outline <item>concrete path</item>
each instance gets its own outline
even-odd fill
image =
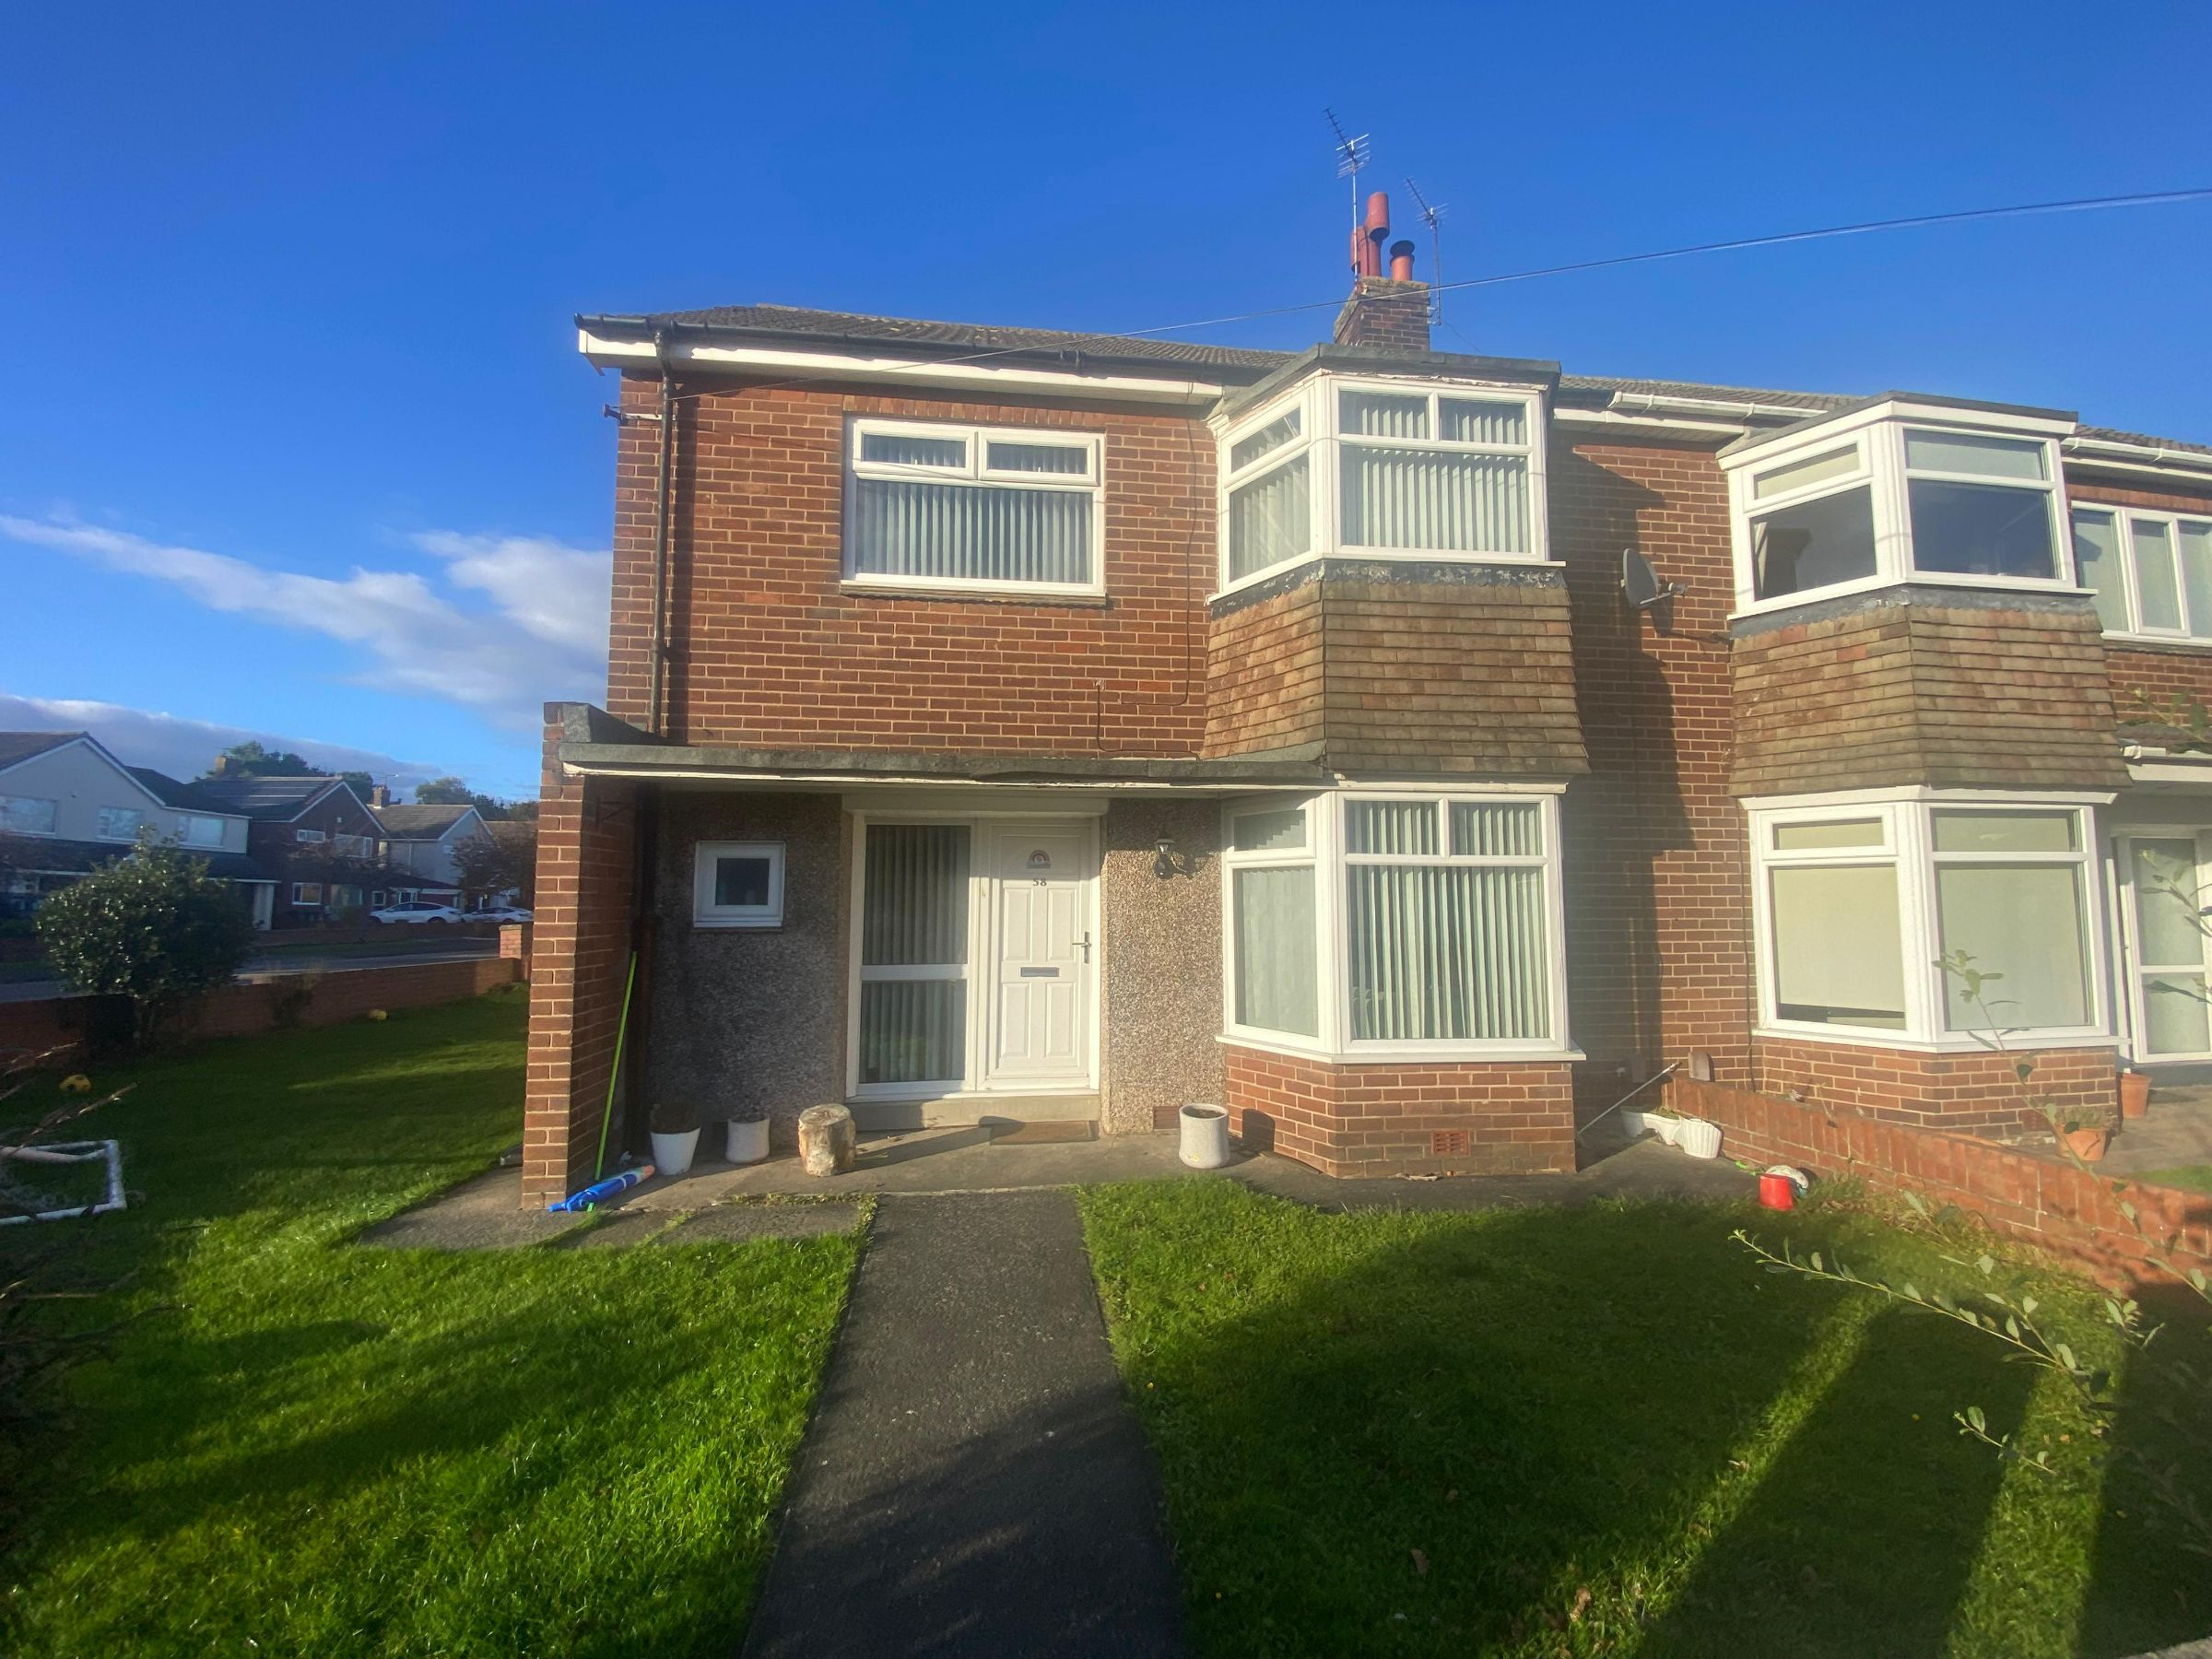
[[[1123,1400],[1072,1197],[1063,1191],[883,1199],[833,1357],[787,1492],[786,1510],[744,1652],[751,1659],[927,1654],[1161,1655],[1180,1653],[1178,1598],[1155,1472],[1138,1424]]]

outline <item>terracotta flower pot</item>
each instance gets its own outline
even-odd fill
[[[2060,1140],[2071,1154],[2085,1162],[2099,1162],[2105,1155],[2112,1133],[2108,1127],[2095,1126],[2062,1132]]]
[[[2135,1071],[2123,1071],[2119,1077],[2119,1096],[2122,1117],[2130,1120],[2143,1117],[2147,1112],[2151,1084],[2147,1074]]]

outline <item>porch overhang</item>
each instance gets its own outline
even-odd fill
[[[2169,747],[2174,735],[2161,728],[2144,728],[2131,734],[2124,729],[2124,757],[2132,787],[2140,790],[2199,792],[2212,789],[2212,754],[2191,748]]]

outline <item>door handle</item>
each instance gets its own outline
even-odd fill
[[[1089,963],[1091,959],[1092,938],[1090,934],[1087,931],[1077,942],[1083,953],[1083,959],[1086,964]]]

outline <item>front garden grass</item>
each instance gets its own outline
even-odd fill
[[[1784,1219],[1747,1206],[1621,1203],[1467,1213],[1316,1213],[1221,1181],[1095,1188],[1081,1196],[1088,1237],[1124,1380],[1159,1456],[1195,1648],[1204,1654],[2125,1654],[2212,1630],[2212,1573],[2144,1521],[2143,1493],[2096,1468],[2083,1418],[2060,1380],[2002,1359],[1999,1347],[1927,1313],[1830,1285],[1764,1272],[1729,1236],[1735,1228],[1842,1255],[1854,1270],[1963,1290],[1981,1281],[1971,1239],[1906,1231],[1853,1206],[1821,1206]],[[2086,1357],[2114,1358],[2087,1283],[2001,1264],[2004,1283],[2027,1284]],[[1951,1414],[1971,1405],[2059,1468],[2054,1480],[1961,1437]],[[2148,1412],[2130,1408],[2118,1432],[2147,1433]]]
[[[0,1648],[19,1654],[727,1654],[741,1637],[782,1484],[825,1359],[858,1246],[854,1238],[454,1254],[356,1247],[359,1230],[485,1168],[520,1125],[523,997],[505,994],[371,1022],[212,1044],[183,1058],[94,1077],[135,1090],[85,1126],[122,1141],[134,1207],[85,1234],[98,1262],[138,1275],[124,1299],[136,1315],[105,1358],[73,1374],[65,1411],[25,1450]]]

